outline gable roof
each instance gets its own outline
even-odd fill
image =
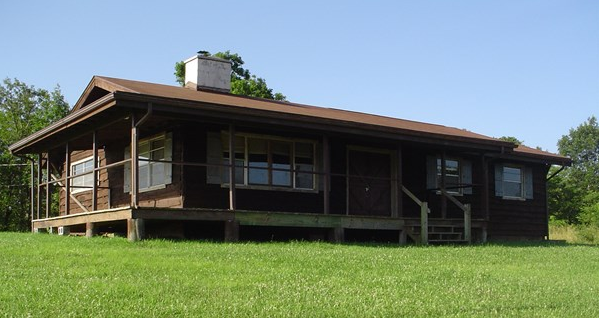
[[[234,111],[258,111],[262,114],[268,114],[274,116],[300,117],[309,120],[325,120],[331,123],[342,125],[390,129],[395,132],[427,136],[443,140],[460,140],[478,144],[490,145],[502,150],[513,151],[524,156],[547,159],[553,162],[567,162],[568,158],[526,147],[515,148],[514,144],[494,138],[475,133],[468,130],[377,115],[338,109],[321,107],[242,96],[205,90],[198,90],[175,86],[99,76],[94,76],[73,108],[71,112],[64,121],[68,121],[68,117],[75,117],[78,113],[87,112],[88,107],[109,95],[113,98],[121,93],[131,96],[148,97],[155,97],[171,101],[182,101],[194,103],[194,107],[201,107],[206,104],[214,105]],[[40,132],[51,132],[52,125]],[[10,148],[15,149],[18,142]]]

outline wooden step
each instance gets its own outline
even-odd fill
[[[452,240],[442,239],[444,240],[433,240],[429,239],[429,244],[466,244],[468,243],[467,240],[460,239]]]

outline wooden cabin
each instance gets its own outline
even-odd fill
[[[79,232],[90,236],[102,233],[125,233],[131,241],[149,237],[239,239],[315,239],[336,241],[379,240],[403,243],[464,242],[495,240],[541,240],[548,237],[547,177],[550,165],[569,165],[571,159],[492,138],[461,129],[349,111],[239,96],[229,94],[230,62],[209,57],[195,56],[186,61],[186,88],[97,76],[93,78],[72,110],[65,118],[10,146],[11,153],[32,156],[37,160],[35,202],[32,224],[33,231],[56,231],[62,234]]]

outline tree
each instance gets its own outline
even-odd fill
[[[29,161],[24,158],[12,156],[8,150],[9,145],[39,130],[66,115],[69,109],[69,105],[65,100],[58,85],[50,92],[44,89],[38,89],[33,86],[29,86],[18,80],[5,79],[0,86],[0,230],[7,230],[16,231],[29,229],[29,213],[30,209],[29,190]]]
[[[572,158],[572,167],[566,167],[562,173],[550,180],[548,185],[549,197],[549,206],[552,217],[572,223],[599,223],[599,126],[596,117],[592,116],[578,127],[570,129],[569,134],[563,136],[558,142],[559,154]]]
[[[273,93],[272,89],[268,87],[264,79],[250,73],[249,70],[243,68],[244,62],[242,58],[236,53],[232,53],[228,51],[211,54],[207,51],[199,51],[198,54],[205,56],[212,56],[231,61],[232,70],[231,75],[231,93],[238,95],[263,98],[282,101],[286,101],[286,96],[280,93]],[[182,61],[175,63],[175,74],[176,80],[181,86],[185,86],[185,63]]]
[[[503,136],[499,138],[497,138],[503,141],[511,142],[518,146],[523,144],[523,141],[520,140],[515,137],[511,136]]]
[[[572,166],[566,170],[573,182],[581,188],[591,191],[599,191],[599,125],[595,116],[591,116],[588,120],[574,129],[570,129],[569,134],[562,137],[558,142],[558,148],[561,155],[569,156],[572,160]]]

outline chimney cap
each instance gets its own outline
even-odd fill
[[[224,59],[216,57],[210,56],[206,56],[201,54],[197,54],[197,55],[192,56],[183,62],[186,64],[194,60],[195,59],[200,59],[216,61],[226,63],[230,65],[231,65],[231,61],[229,60]]]

